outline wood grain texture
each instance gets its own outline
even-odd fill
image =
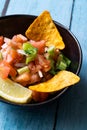
[[[2,11],[3,11],[6,0],[0,0],[0,17],[2,15]]]
[[[39,108],[35,110],[22,109],[18,107],[17,108],[6,104],[0,103],[0,130],[53,130],[54,124],[54,117],[56,108],[56,104],[54,102],[52,105],[48,106],[45,108],[39,109]]]
[[[62,97],[59,103],[59,107],[58,111],[57,118],[56,130],[86,130],[87,128],[87,75],[87,56],[87,33],[86,35],[87,29],[87,2],[86,0],[80,1],[82,0],[75,0],[73,14],[71,27],[71,31],[73,32],[79,41],[82,49],[83,55],[83,62],[80,74],[81,79],[80,83],[72,88],[64,94],[63,99]]]
[[[51,14],[53,19],[63,24],[68,27],[68,26],[70,22],[71,13],[73,0],[60,0],[62,1],[58,0],[26,0],[26,1],[24,0],[20,1],[22,0],[18,0],[16,5],[16,0],[11,0],[9,4],[9,5],[6,15],[13,14],[24,14],[39,15],[42,11],[46,10],[50,11]]]

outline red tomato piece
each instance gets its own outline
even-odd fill
[[[20,48],[21,49],[22,48],[22,44],[27,41],[27,38],[21,34],[17,34],[19,35],[14,35],[12,39],[12,43],[17,47],[15,48]]]
[[[14,49],[9,46],[5,49],[2,49],[2,55],[4,60],[10,64],[15,63],[21,60],[22,59],[22,55],[18,54],[18,52]]]
[[[39,55],[38,53],[36,61],[38,65],[39,64],[41,66],[43,71],[45,72],[49,71],[51,67],[50,60],[47,60],[43,55]]]
[[[34,47],[38,49],[38,53],[41,54],[43,54],[45,50],[45,41],[44,40],[36,42],[37,41],[30,40],[30,42]]]
[[[2,36],[0,36],[0,48],[4,42],[4,37]]]
[[[42,102],[46,100],[48,98],[49,94],[47,93],[39,92],[35,91],[31,91],[33,92],[32,95],[33,100],[37,102]]]
[[[19,35],[14,35],[12,39],[14,41],[18,43],[18,42],[22,43],[27,41],[27,38],[21,34],[17,34]]]
[[[11,77],[15,77],[17,73],[17,71],[10,65],[9,64],[10,70],[9,74]]]
[[[4,79],[8,77],[10,70],[9,66],[6,65],[5,61],[0,61],[0,77]]]
[[[16,76],[17,72],[16,71],[10,64],[3,60],[1,61],[0,62],[0,77],[5,79],[6,77],[7,79],[8,75],[12,76],[12,77]]]

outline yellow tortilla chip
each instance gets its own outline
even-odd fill
[[[44,40],[46,41],[46,46],[50,46],[53,45],[57,47],[55,48],[62,49],[60,50],[64,49],[65,45],[61,36],[53,21],[49,12],[48,11],[44,11],[41,15],[37,17],[29,27],[25,33],[25,34],[29,39],[37,41]]]
[[[65,70],[59,72],[57,72],[59,73],[54,76],[54,77],[47,81],[36,85],[30,86],[29,85],[29,89],[40,92],[52,92],[60,90],[64,88],[75,84],[79,82],[80,81],[80,77],[73,73]]]

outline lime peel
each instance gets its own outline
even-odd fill
[[[19,84],[12,81],[13,80],[8,79],[8,78],[4,80],[5,79],[0,78],[0,96],[5,99],[12,102],[17,103],[27,103],[31,101],[32,97],[32,91],[27,88],[26,88]]]

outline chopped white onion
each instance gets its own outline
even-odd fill
[[[25,50],[18,49],[17,52],[23,55],[27,55],[26,56],[28,55],[23,51]]]
[[[27,38],[21,34],[16,35],[21,38],[23,41],[27,41]]]
[[[4,42],[7,43],[11,42],[11,39],[6,37],[4,37]]]
[[[43,75],[41,71],[39,69],[38,73],[41,79],[43,76]]]
[[[45,47],[45,52],[47,52],[48,48],[49,47]]]
[[[5,43],[0,47],[4,49],[8,47],[8,43]]]
[[[11,43],[11,39],[10,39],[6,37],[4,39],[4,44],[0,47],[3,49],[7,48],[10,44]]]

